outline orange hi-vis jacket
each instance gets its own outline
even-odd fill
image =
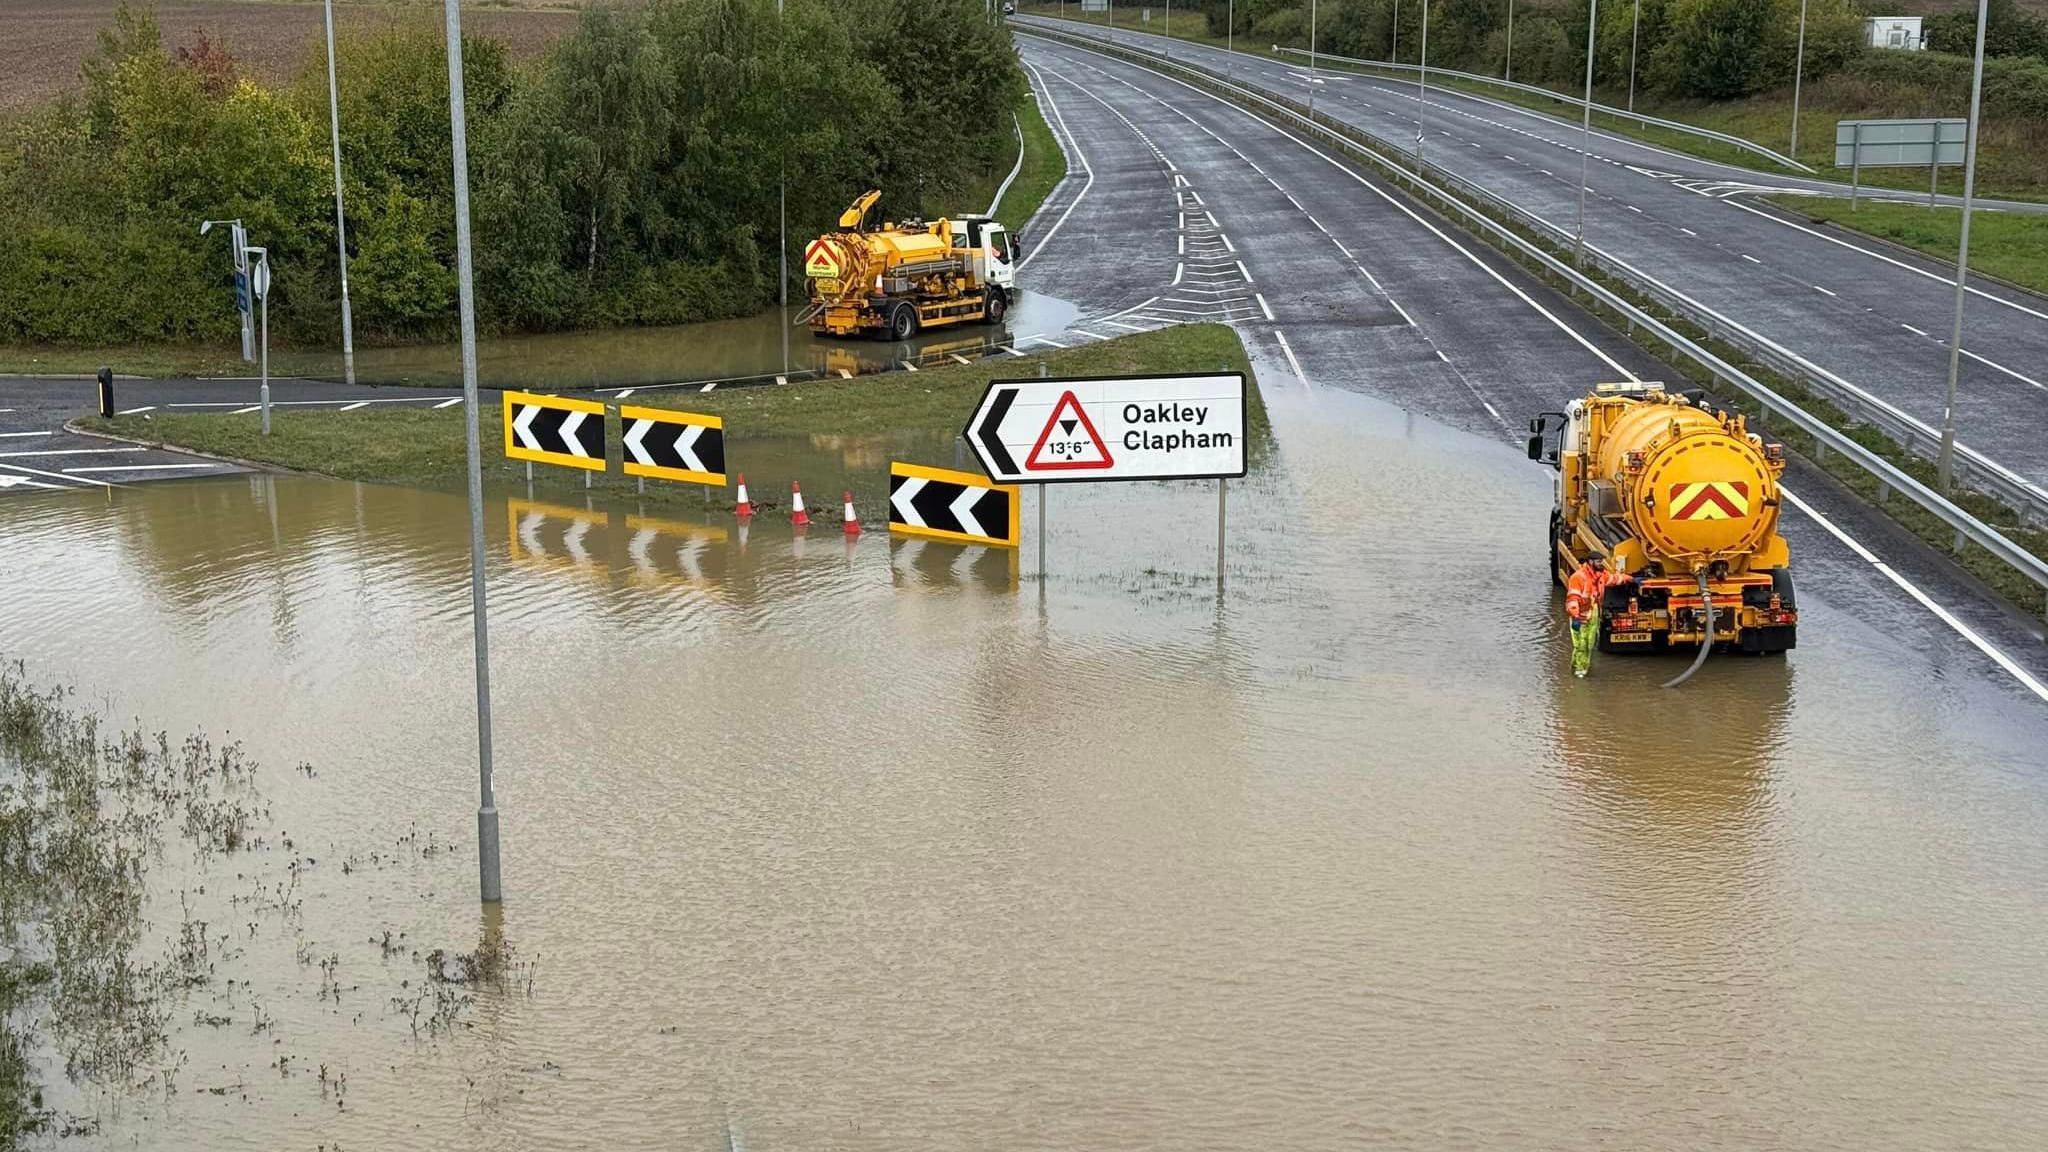
[[[1616,583],[1628,581],[1630,577],[1605,570],[1596,570],[1588,563],[1582,563],[1567,582],[1566,611],[1572,620],[1584,620],[1592,608],[1600,602],[1606,588]]]

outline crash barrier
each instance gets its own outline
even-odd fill
[[[1607,308],[1632,328],[1642,327],[1672,351],[1704,369],[1715,381],[1741,389],[1771,416],[1813,437],[1820,452],[1837,452],[1879,481],[1881,501],[1896,490],[1955,531],[1957,547],[1973,542],[2048,592],[2048,564],[1927,485],[1751,376],[1715,352],[1552,253],[1497,216],[1536,233],[1571,239],[1561,228],[1428,161],[1417,172],[1412,155],[1393,159],[1362,132],[1308,117],[1291,103],[1249,88],[1204,69],[1113,45],[1094,37],[1071,35],[1035,27],[1023,32],[1136,63],[1177,78],[1352,155],[1504,249],[1510,250]],[[1787,374],[1920,453],[1939,433],[1791,352],[1766,345],[1755,334],[1591,244],[1583,250],[1600,270],[1719,339],[1741,347],[1745,335],[1758,345],[1741,349],[1776,369],[1780,363],[1792,369]],[[1957,470],[1972,486],[2005,502],[2034,522],[2048,522],[2048,493],[1977,453],[1956,447]]]

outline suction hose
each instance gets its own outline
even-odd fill
[[[1661,686],[1665,688],[1675,688],[1690,679],[1703,665],[1715,642],[1714,624],[1716,615],[1708,585],[1708,579],[1705,570],[1697,572],[1705,619],[1705,635],[1696,658],[1686,671]]]

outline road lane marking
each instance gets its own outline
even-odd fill
[[[92,484],[110,488],[122,486],[87,476],[69,476],[59,473],[46,471],[23,465],[0,463],[0,468],[56,480],[69,480],[77,483]]]
[[[1928,337],[1929,333],[1910,324],[1901,322],[1901,327],[1922,337]]]
[[[347,412],[354,411],[367,406],[367,400],[348,404],[337,409],[338,412]]]
[[[1296,356],[1283,331],[1275,329],[1275,334],[1281,346],[1287,360],[1297,378],[1307,390],[1311,386]]]
[[[963,365],[971,365],[972,361],[963,355],[956,353],[952,353],[950,358]]]
[[[1688,236],[1697,238],[1698,234],[1691,229],[1681,226],[1679,230],[1683,233]]]
[[[1960,354],[2005,374],[2009,375],[2038,389],[2048,390],[2048,386],[2015,370],[1988,359],[1964,347]],[[1948,341],[1940,341],[1945,347]]]
[[[911,372],[917,372],[919,370],[915,363],[908,361],[903,361],[901,364],[902,368]]]
[[[1785,498],[1846,546],[2001,667],[2041,700],[2048,703],[2048,687],[2025,670],[2002,651],[1985,640],[1967,625],[1834,524],[1831,520],[1782,485],[1779,490]]]
[[[1237,260],[1236,265],[1245,282],[1248,284],[1254,283],[1253,278],[1246,267],[1242,260]]]
[[[700,393],[708,393],[714,390],[718,385],[718,381],[706,382],[700,389]]]
[[[1838,294],[1824,287],[1817,285],[1811,286],[1817,291],[1825,295],[1835,298]]]
[[[259,411],[260,405],[253,405],[239,408],[228,414],[235,415],[253,413]]]
[[[48,436],[52,434],[49,430],[37,431],[9,432],[0,433],[0,437],[14,438],[27,437]]]
[[[1015,269],[1020,272],[1043,250],[1092,187],[1094,175],[1086,157],[1064,119],[1063,114],[1052,95],[1051,86],[1035,66],[1025,62],[1025,67],[1039,79],[1046,103],[1052,110],[1061,132],[1066,138],[1064,146],[1071,147],[1076,159],[1080,162],[1086,178],[1082,188],[1061,214],[1017,264]]]
[[[1741,258],[1752,263],[1759,264],[1763,262],[1748,254],[1745,253],[1741,254]]]
[[[20,458],[66,456],[85,454],[100,454],[141,452],[147,450],[142,446],[127,447],[72,449],[51,449],[11,452],[0,452],[0,458]]]
[[[88,474],[93,473],[151,471],[225,467],[229,465],[224,462],[214,461],[203,462],[99,466],[67,468],[63,470],[66,475]]]
[[[144,406],[118,411],[115,415],[128,415],[137,414],[154,410],[156,405],[146,405]]]
[[[437,410],[453,406],[463,402],[463,397],[457,397],[434,404],[432,407]]]
[[[1254,293],[1257,302],[1266,320],[1270,322],[1275,320],[1275,316],[1262,293]]]

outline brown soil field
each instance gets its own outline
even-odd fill
[[[98,30],[110,24],[119,0],[0,0],[0,109],[34,103],[80,87],[79,64],[96,49]],[[227,46],[247,74],[278,82],[294,74],[323,36],[322,5],[302,0],[165,0],[154,5],[167,49],[190,43],[198,29]],[[503,40],[516,58],[532,58],[573,28],[577,14],[565,0],[502,0],[490,6],[463,5],[464,31]],[[443,6],[418,0],[336,0],[335,17],[338,29],[372,28],[398,21],[432,21],[438,28]]]

